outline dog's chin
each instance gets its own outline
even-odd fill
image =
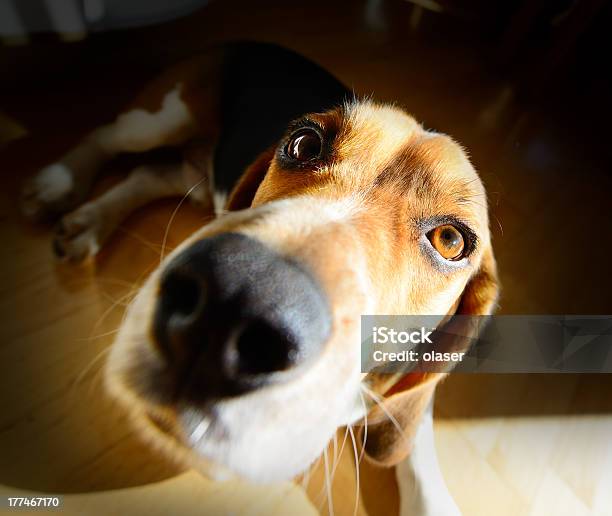
[[[111,353],[106,369],[106,384],[112,396],[119,401],[134,422],[137,430],[154,448],[176,462],[195,469],[216,480],[237,477],[256,482],[271,482],[291,479],[305,470],[319,457],[338,427],[351,423],[363,415],[363,401],[360,394],[361,377],[357,346],[354,359],[338,356],[338,345],[330,345],[325,353],[311,365],[307,372],[288,382],[263,388],[238,396],[202,404],[171,399],[163,379],[163,366],[154,349],[143,334],[135,334],[130,315]]]
[[[182,426],[176,416],[161,415],[156,411],[146,412],[141,424],[146,427],[142,433],[148,434],[154,445],[169,454],[171,459],[180,462],[184,465],[199,471],[213,480],[224,481],[239,476],[224,465],[216,462],[210,458],[202,455],[197,450],[197,441],[204,437],[206,431],[213,432],[214,423],[209,416],[203,414],[199,419],[193,410],[190,418],[191,424]],[[201,432],[199,439],[194,432]]]
[[[178,402],[171,407],[160,408],[132,393],[126,397],[125,392],[121,397],[140,434],[153,448],[179,464],[195,469],[212,479],[222,481],[234,478],[239,478],[258,483],[266,483],[291,479],[305,470],[318,458],[338,427],[360,416],[356,402],[352,407],[354,412],[344,414],[349,403],[344,399],[318,407],[317,413],[310,412],[314,407],[284,408],[270,401],[271,393],[254,393],[234,399],[218,402],[206,409]],[[276,393],[279,398],[285,395]],[[344,405],[344,411],[339,410]]]

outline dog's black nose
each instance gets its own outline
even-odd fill
[[[274,252],[255,239],[237,233],[226,233],[197,242],[179,254],[168,266],[162,277],[154,323],[155,339],[164,356],[176,387],[178,396],[203,400],[237,395],[275,381],[288,379],[318,354],[331,331],[331,315],[325,295],[312,276],[299,264]]]

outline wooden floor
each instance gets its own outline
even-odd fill
[[[328,467],[340,454],[332,483],[331,504],[325,491],[323,458],[307,480],[265,488],[239,483],[216,484],[157,457],[141,443],[101,388],[99,372],[125,307],[138,284],[159,262],[161,243],[177,201],[163,201],[130,217],[95,261],[78,268],[55,263],[50,252],[50,229],[30,226],[18,216],[16,198],[20,182],[121,106],[156,67],[220,39],[257,38],[284,43],[327,65],[359,93],[404,104],[428,126],[452,134],[466,146],[486,182],[492,204],[494,245],[503,284],[502,313],[610,313],[610,276],[605,274],[612,244],[609,235],[611,182],[608,163],[600,162],[592,138],[582,129],[578,106],[566,102],[535,107],[514,99],[515,84],[490,72],[484,64],[485,49],[459,33],[439,42],[430,28],[440,21],[426,18],[430,31],[409,32],[410,7],[398,3],[385,31],[365,30],[359,3],[310,2],[308,7],[229,2],[213,4],[196,16],[167,28],[143,29],[134,45],[124,45],[130,33],[95,39],[67,53],[52,47],[48,52],[68,78],[49,80],[43,86],[16,89],[1,98],[0,135],[18,137],[0,150],[0,240],[3,244],[0,268],[0,495],[33,492],[64,493],[71,514],[260,514],[271,515],[327,513],[332,504],[335,514],[353,514],[356,501],[359,515],[394,515],[398,500],[392,472],[361,463],[359,501],[350,436],[340,455],[344,432],[339,433],[336,452],[330,444]],[[453,496],[466,515],[612,515],[612,375],[453,375],[440,387],[436,407],[436,440],[442,469]],[[168,231],[168,248],[172,248],[203,223],[200,212],[184,204]],[[307,19],[308,9],[325,9],[325,15],[293,26],[286,21]],[[89,54],[108,47],[100,63],[88,62]],[[98,186],[98,193],[114,181],[115,169]]]

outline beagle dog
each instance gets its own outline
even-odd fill
[[[158,448],[216,478],[238,475],[261,482],[291,478],[310,467],[340,426],[359,423],[367,415],[367,428],[358,433],[369,461],[396,467],[403,515],[459,514],[437,465],[433,440],[432,405],[434,389],[447,371],[398,375],[366,374],[360,370],[360,314],[490,314],[495,306],[499,287],[490,239],[485,189],[462,148],[449,137],[426,129],[399,107],[358,99],[323,68],[294,53],[271,44],[240,43],[225,45],[170,70],[147,87],[133,105],[112,122],[93,131],[57,162],[45,167],[23,189],[23,211],[33,219],[60,216],[53,244],[57,256],[74,262],[95,255],[120,222],[133,210],[160,197],[187,196],[216,217],[175,249],[149,277],[129,307],[106,367],[107,386],[133,416],[136,425]],[[96,199],[84,202],[101,164],[119,154],[144,152],[160,147],[175,148],[174,158],[138,167],[123,181]]]

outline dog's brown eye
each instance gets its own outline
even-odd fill
[[[429,232],[427,236],[433,246],[441,256],[447,260],[458,260],[462,258],[465,246],[464,238],[461,232],[454,226],[447,224],[438,227]]]
[[[314,159],[320,156],[322,145],[321,139],[318,133],[313,129],[306,128],[299,131],[292,136],[287,146],[287,155],[296,160],[304,162]]]

